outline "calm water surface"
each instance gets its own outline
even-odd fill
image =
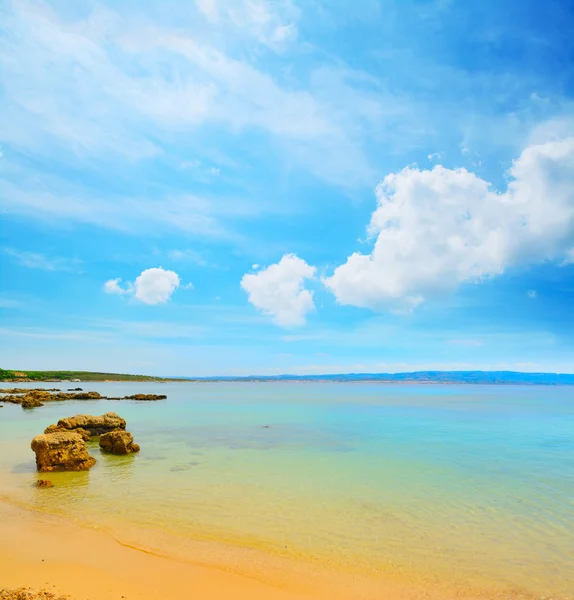
[[[6,404],[0,411],[0,494],[7,498],[125,532],[149,546],[168,552],[192,539],[212,539],[369,570],[439,574],[475,584],[501,586],[563,597],[574,594],[574,392],[573,388],[305,383],[93,383],[81,387],[115,397],[139,392],[168,394],[168,401],[144,403],[101,400],[55,403],[30,411]],[[39,491],[30,485],[37,477],[29,440],[59,418],[79,413],[100,414],[112,410],[124,417],[142,450],[138,456],[116,457],[101,454],[96,443],[89,450],[99,461],[89,473],[49,474],[56,487]]]

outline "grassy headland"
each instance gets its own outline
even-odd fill
[[[135,381],[142,382],[165,381],[164,378],[141,375],[122,374],[78,371],[32,371],[10,370],[0,369],[0,381],[8,381],[12,382],[25,381],[64,381],[79,380],[83,382],[90,381]]]

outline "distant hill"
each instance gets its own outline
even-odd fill
[[[392,373],[367,373],[304,375],[252,376],[243,377],[181,378],[190,380],[205,381],[301,381],[370,382],[448,384],[484,384],[507,385],[574,385],[574,374],[540,373],[530,373],[510,371],[419,371],[415,372]]]
[[[106,373],[77,371],[31,371],[9,370],[0,369],[0,381],[70,381],[76,379],[82,381],[138,381],[142,382],[149,381],[162,381],[163,378],[140,375]]]
[[[141,382],[166,381],[226,381],[249,382],[300,381],[405,383],[444,384],[482,384],[505,385],[574,385],[574,374],[540,373],[530,373],[511,371],[424,371],[397,373],[363,373],[308,375],[247,376],[243,377],[228,376],[212,377],[157,377],[142,375],[121,374],[80,371],[20,371],[0,369],[0,381],[70,381],[75,379],[82,381],[137,381]]]

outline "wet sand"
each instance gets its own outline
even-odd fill
[[[108,533],[80,526],[62,517],[48,515],[0,501],[0,588],[28,586],[70,596],[73,600],[158,600],[180,600],[184,598],[218,600],[233,598],[237,600],[358,600],[475,600],[495,597],[488,593],[441,586],[422,581],[412,582],[373,579],[322,570],[313,566],[278,563],[272,568],[268,562],[268,572],[254,577],[235,572],[241,565],[228,564],[228,569],[209,567],[159,556],[124,545]],[[504,599],[525,597],[506,593]]]

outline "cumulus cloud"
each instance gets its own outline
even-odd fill
[[[175,291],[180,285],[180,277],[173,271],[158,267],[144,270],[136,279],[134,283],[128,282],[124,285],[121,284],[121,278],[107,280],[104,286],[105,293],[124,295],[134,295],[134,297],[144,303],[153,305],[167,302]],[[184,289],[191,289],[193,284],[187,284]]]
[[[117,294],[121,295],[133,293],[133,285],[129,282],[122,288],[121,282],[121,278],[114,278],[116,279],[111,279],[105,282],[104,286],[104,292],[111,294]]]
[[[265,314],[272,316],[275,323],[283,327],[291,327],[302,326],[305,322],[307,313],[314,310],[313,292],[304,288],[305,279],[314,279],[316,269],[294,254],[285,254],[279,262],[257,272],[244,275],[241,281],[241,286],[247,293],[250,301],[254,306]]]
[[[168,270],[159,267],[144,270],[135,280],[135,297],[146,304],[155,304],[167,302],[173,293],[180,285],[180,280],[178,275],[174,271]]]
[[[460,284],[498,275],[510,266],[558,259],[569,260],[574,242],[574,137],[565,137],[526,147],[507,173],[509,181],[506,192],[496,192],[489,183],[465,169],[448,169],[437,164],[431,171],[409,167],[400,172],[388,175],[376,189],[378,205],[371,218],[368,232],[375,241],[371,254],[354,253],[323,282],[341,304],[377,309],[387,307],[398,309],[412,308],[427,298],[454,289]]]

